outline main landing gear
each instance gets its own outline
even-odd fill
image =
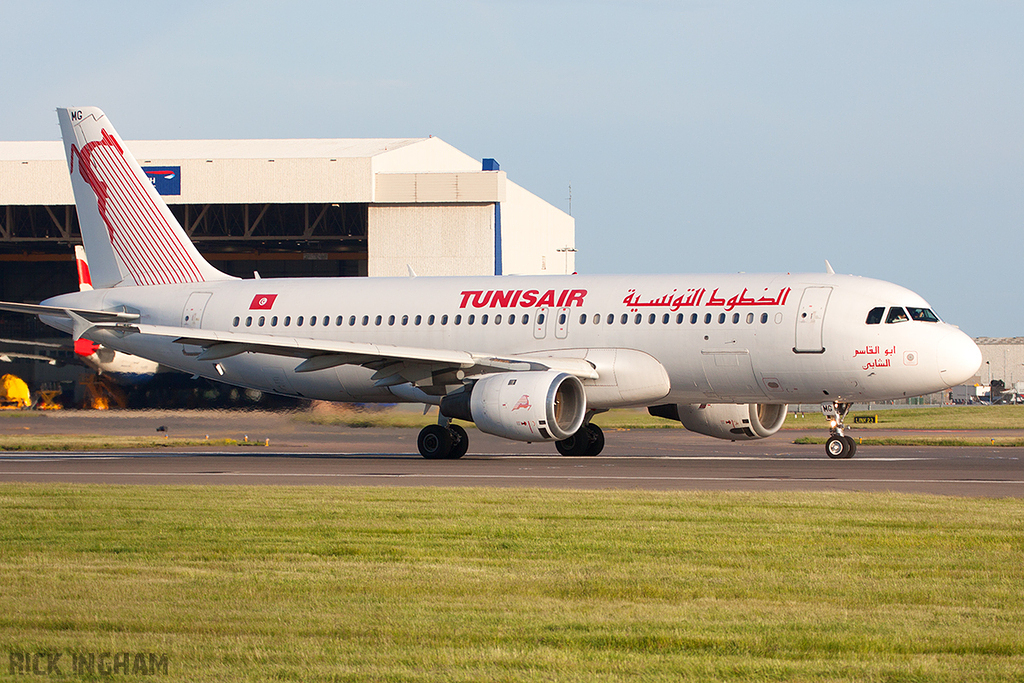
[[[426,459],[459,459],[468,451],[469,441],[468,435],[465,429],[459,425],[445,421],[447,424],[434,424],[423,428],[418,435],[417,444],[420,455]]]
[[[855,455],[857,448],[856,441],[851,437],[844,434],[844,419],[851,407],[852,403],[841,403],[836,401],[829,403],[822,403],[822,410],[826,417],[830,419],[830,435],[825,445],[826,454],[833,459],[849,459]]]
[[[438,424],[429,425],[423,428],[418,435],[417,444],[421,456],[426,459],[458,459],[465,455],[469,446],[469,438],[465,429],[442,418]],[[603,432],[597,425],[587,424],[582,426],[573,436],[555,443],[556,448],[562,456],[597,456],[602,450],[605,443]]]
[[[605,439],[602,431],[596,424],[583,424],[576,433],[566,439],[556,442],[556,449],[562,456],[596,456],[603,450]]]

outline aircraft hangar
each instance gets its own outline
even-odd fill
[[[125,142],[203,255],[219,269],[240,277],[335,276],[408,276],[410,267],[416,275],[559,274],[574,271],[574,218],[510,181],[494,159],[476,160],[437,137],[419,138],[251,140],[185,140],[129,141]],[[72,246],[81,242],[68,170],[61,141],[0,142],[0,300],[34,303],[78,287]],[[28,316],[0,312],[0,339],[19,340],[55,339],[62,335]]]

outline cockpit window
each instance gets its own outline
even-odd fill
[[[910,320],[902,307],[892,307],[889,311],[886,321],[887,324],[903,322]]]
[[[867,316],[866,324],[872,325],[881,323],[885,311],[885,307],[877,307],[870,310]]]
[[[931,309],[923,308],[907,307],[907,310],[912,320],[936,323],[940,321]]]

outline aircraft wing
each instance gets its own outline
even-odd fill
[[[582,358],[517,355],[505,356],[456,350],[420,348],[358,342],[337,341],[138,324],[108,324],[91,325],[92,329],[110,330],[119,335],[138,333],[172,338],[173,342],[203,348],[197,360],[217,361],[244,353],[259,353],[305,359],[296,368],[296,372],[310,372],[342,365],[360,365],[376,370],[373,378],[378,386],[389,386],[410,382],[420,386],[431,385],[435,377],[459,371],[465,376],[498,372],[512,372],[534,370],[553,370],[567,372],[583,379],[594,379],[599,376],[593,365]]]

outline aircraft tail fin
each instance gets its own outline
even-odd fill
[[[94,107],[57,109],[66,152],[83,240],[90,259],[92,286],[98,288],[131,285],[150,285],[234,279],[211,266],[199,253],[102,111]]]

